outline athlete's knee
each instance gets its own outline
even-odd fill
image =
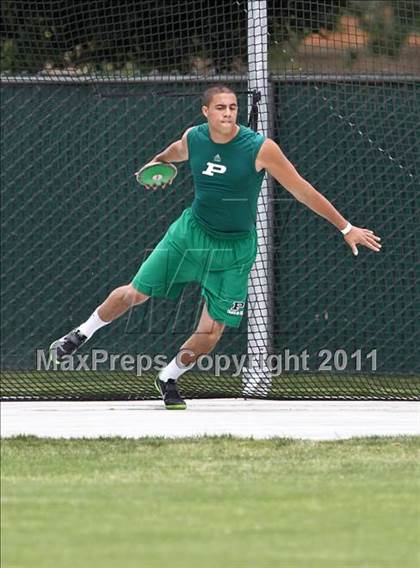
[[[149,296],[146,295],[141,292],[137,291],[132,285],[133,284],[128,284],[117,289],[113,292],[118,292],[123,302],[129,307],[141,304],[148,300]]]

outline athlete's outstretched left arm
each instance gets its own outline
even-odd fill
[[[352,226],[337,210],[330,201],[317,191],[309,182],[302,178],[293,165],[287,158],[277,144],[272,139],[267,139],[261,147],[256,160],[257,171],[263,168],[299,201],[318,214],[326,219],[341,231],[345,230],[344,238],[355,256],[358,254],[357,245],[360,244],[377,252],[381,250],[380,239],[372,230]]]

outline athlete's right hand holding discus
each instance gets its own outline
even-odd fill
[[[169,162],[157,161],[151,161],[142,167],[139,171],[135,173],[136,180],[147,189],[151,189],[154,190],[158,188],[165,188],[173,182],[177,174],[177,169],[175,165]]]
[[[160,188],[164,189],[169,185],[171,185],[177,174],[177,169],[172,162],[185,162],[188,158],[187,134],[191,128],[188,128],[184,133],[181,139],[176,141],[168,146],[165,150],[158,154],[149,162],[141,168],[135,174],[137,181],[143,185],[147,189],[155,190]]]

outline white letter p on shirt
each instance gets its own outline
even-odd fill
[[[203,175],[214,176],[215,173],[219,174],[223,174],[226,172],[227,168],[223,165],[210,162],[207,162],[207,168],[203,171],[202,172]]]

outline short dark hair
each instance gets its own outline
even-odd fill
[[[202,96],[202,105],[208,107],[213,99],[214,95],[221,93],[230,93],[236,95],[235,91],[225,85],[221,84],[218,84],[211,87],[207,88],[204,92]]]

